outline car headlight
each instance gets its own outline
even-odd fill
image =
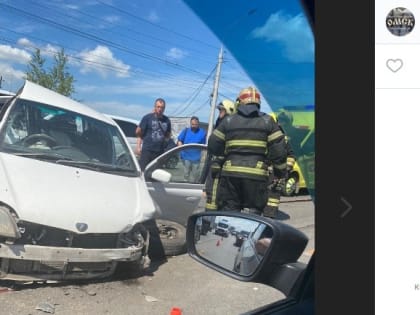
[[[15,220],[8,209],[0,206],[0,237],[3,237],[16,239],[21,237],[20,233],[19,231]]]

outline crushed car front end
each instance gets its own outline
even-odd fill
[[[146,268],[148,261],[147,253],[149,237],[147,231],[141,224],[137,224],[128,231],[119,233],[92,233],[82,234],[71,231],[19,220],[10,208],[0,205],[0,279],[20,281],[55,280],[66,280],[100,278],[108,277],[113,274],[118,262],[137,262]]]
[[[110,119],[75,101],[29,82],[27,82],[12,102],[0,111],[0,279],[22,281],[87,279],[108,277],[113,274],[118,264],[125,262],[141,268],[148,267],[148,257],[149,233],[144,224],[155,217],[156,209],[134,155],[116,124]]]

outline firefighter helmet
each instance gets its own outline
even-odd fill
[[[289,112],[283,109],[282,109],[277,116],[277,119],[280,124],[283,122],[283,123],[287,123],[291,125],[293,124],[293,115]]]
[[[225,110],[227,115],[231,115],[235,113],[236,113],[236,108],[235,103],[230,100],[226,99],[219,103],[220,104],[216,107],[219,109],[223,109]]]
[[[253,87],[249,87],[240,91],[239,96],[238,94],[237,101],[238,105],[256,104],[259,105],[261,104],[260,93]]]

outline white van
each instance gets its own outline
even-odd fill
[[[219,235],[224,237],[228,237],[229,235],[229,223],[227,220],[223,219],[217,223],[214,234]]]
[[[137,138],[135,134],[136,129],[139,123],[140,122],[130,118],[115,115],[103,114],[106,116],[114,120],[119,126],[122,130],[130,145],[130,146],[135,153],[136,150],[137,142]]]
[[[141,268],[147,266],[148,256],[149,233],[145,226],[146,222],[154,218],[157,210],[149,193],[135,157],[120,129],[113,120],[73,100],[30,82],[26,81],[11,102],[3,106],[0,112],[0,278],[14,280],[52,280],[81,279],[107,277],[113,273],[118,263],[127,263]],[[153,174],[159,180],[159,170]]]

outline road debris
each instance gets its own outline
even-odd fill
[[[152,296],[146,295],[144,295],[146,301],[149,302],[157,302],[158,300],[158,299]]]
[[[55,309],[54,305],[51,304],[47,302],[40,302],[36,308],[36,310],[40,310],[44,312],[53,314],[55,313]]]

